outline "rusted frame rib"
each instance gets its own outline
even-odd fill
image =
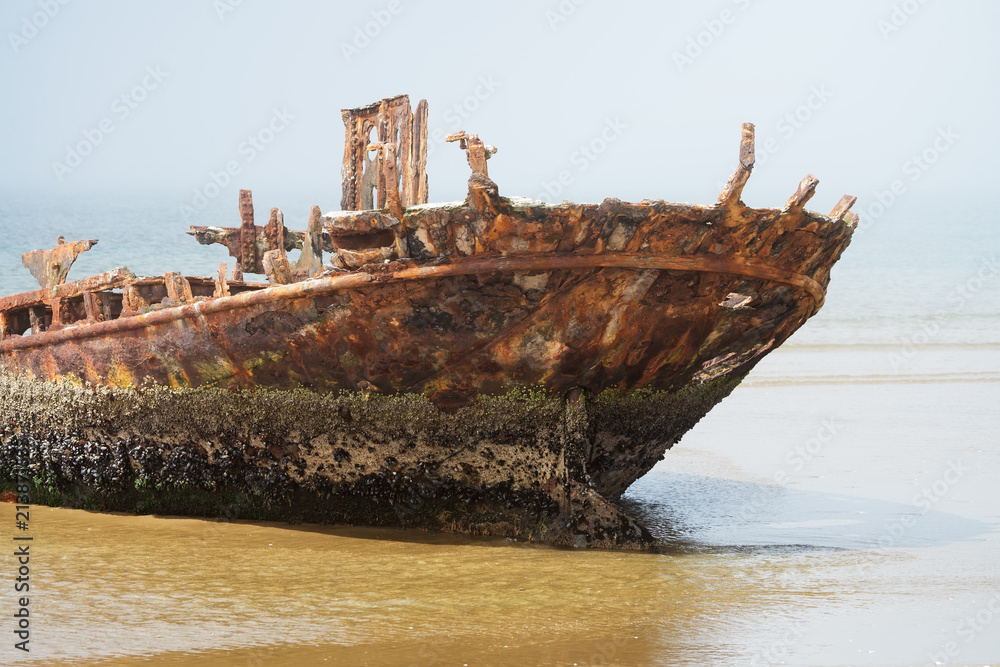
[[[251,191],[241,189],[239,193],[239,209],[241,220],[238,265],[243,272],[254,273],[261,273],[260,259],[257,255],[257,234],[254,219],[254,211]]]
[[[739,162],[736,170],[730,177],[718,200],[718,204],[730,208],[734,207],[740,200],[744,188],[752,172],[755,162],[755,126],[751,123],[743,123],[742,130]]]
[[[0,309],[4,311],[32,306],[40,306],[49,305],[52,299],[64,299],[79,296],[86,292],[97,292],[110,289],[120,288],[130,282],[135,280],[135,276],[126,269],[116,268],[108,272],[78,281],[65,283],[50,290],[41,289],[0,298]]]
[[[422,99],[413,112],[407,95],[399,95],[363,107],[342,110],[341,115],[345,125],[345,148],[342,166],[342,190],[341,209],[346,210],[367,210],[384,208],[387,203],[387,178],[384,166],[390,156],[380,152],[370,159],[367,150],[370,143],[391,144],[397,149],[393,157],[398,175],[398,184],[402,207],[427,203],[427,177],[426,173],[427,139],[427,103]],[[371,130],[375,130],[375,142],[370,141]],[[370,199],[372,186],[375,190],[375,200]]]
[[[529,255],[466,259],[443,265],[414,267],[386,273],[361,272],[322,278],[219,298],[90,325],[63,329],[26,338],[10,338],[0,344],[0,350],[22,349],[134,330],[187,318],[192,319],[215,313],[288,299],[302,298],[383,283],[413,280],[426,280],[463,275],[503,272],[528,272],[565,269],[611,268],[642,270],[648,269],[720,273],[779,282],[803,289],[811,295],[816,305],[814,312],[820,309],[825,297],[824,287],[812,278],[761,263],[735,260],[723,257],[666,257],[655,255],[631,253],[607,253],[592,255]]]
[[[89,323],[94,323],[102,320],[103,316],[98,297],[94,292],[87,291],[83,293],[83,302],[85,311],[86,319]]]
[[[857,197],[855,196],[845,194],[839,201],[829,215],[833,219],[839,221],[844,219],[857,201]]]
[[[817,178],[809,173],[800,183],[796,191],[787,201],[784,208],[785,212],[798,211],[802,211],[806,203],[814,196],[816,188],[819,182]]]

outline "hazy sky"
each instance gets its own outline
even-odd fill
[[[1000,110],[1000,3],[983,1],[859,0],[855,1],[717,0],[710,2],[638,2],[589,0],[477,2],[418,0],[323,2],[316,0],[4,0],[0,8],[0,79],[5,94],[0,110],[0,192],[162,194],[184,206],[206,191],[235,205],[239,186],[267,195],[264,206],[281,205],[280,197],[308,196],[326,210],[339,209],[343,125],[338,111],[400,93],[429,100],[432,141],[429,171],[431,202],[463,198],[468,169],[459,148],[432,139],[456,130],[474,131],[501,149],[489,166],[502,194],[595,202],[607,197],[711,202],[736,163],[740,122],[757,123],[758,165],[744,195],[750,205],[781,205],[808,172],[822,181],[810,207],[826,212],[844,192],[859,195],[861,214],[895,185],[900,200],[943,195],[980,197],[994,191]],[[234,162],[239,173],[215,195],[212,179]]]

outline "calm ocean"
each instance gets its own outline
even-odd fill
[[[824,309],[767,359],[627,494],[625,501],[666,547],[663,556],[565,551],[420,533],[106,515],[36,507],[33,651],[29,658],[107,665],[141,658],[153,664],[557,665],[796,664],[1000,664],[1000,312],[1000,222],[992,208],[903,201],[877,221],[866,220],[835,270]],[[101,242],[76,262],[70,280],[124,265],[142,276],[172,271],[211,276],[227,257],[222,246],[202,247],[185,234],[188,224],[237,225],[235,196],[186,222],[175,200],[0,197],[0,295],[38,287],[19,261],[22,252],[53,245],[58,235]],[[286,226],[301,229],[313,201],[284,198]],[[5,586],[0,611],[13,608],[13,592]],[[3,646],[0,662],[27,660]],[[11,526],[14,507],[2,505],[0,521]],[[12,571],[7,557],[0,574]]]

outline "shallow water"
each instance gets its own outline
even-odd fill
[[[31,654],[14,651],[10,619],[4,626],[1,663],[258,665],[305,664],[384,665],[612,665],[745,664],[879,665],[1000,663],[1000,386],[1000,276],[973,282],[984,262],[1000,254],[996,224],[973,224],[963,244],[947,241],[929,216],[908,223],[919,233],[888,243],[892,230],[882,226],[860,236],[837,268],[825,310],[753,371],[752,375],[626,494],[626,503],[664,544],[660,555],[565,550],[428,533],[110,515],[34,506],[31,516]],[[177,255],[151,256],[133,241],[128,262],[139,274],[165,271]],[[3,540],[14,536],[14,506],[0,503]],[[9,619],[16,608],[12,587],[4,585],[0,613]],[[0,263],[11,268],[22,248],[0,248]],[[13,227],[21,215],[8,203],[0,223]],[[3,578],[15,576],[11,556],[0,561]],[[208,274],[220,259],[200,256],[193,246]],[[97,259],[78,275],[107,269]],[[88,219],[105,220],[113,214],[94,209]],[[115,216],[136,212],[123,204]]]
[[[1000,403],[1000,383],[902,383],[876,385],[752,386],[739,389],[628,493],[628,504],[664,542],[664,555],[583,552],[424,533],[110,515],[36,507],[32,514],[32,657],[92,663],[143,658],[155,664],[418,664],[920,664],[955,641],[960,665],[1000,660],[1000,618],[969,636],[968,617],[993,615],[1000,602],[1000,514],[995,483],[1000,467],[997,414],[976,415],[980,407]],[[1,506],[0,522],[13,525],[13,505]]]

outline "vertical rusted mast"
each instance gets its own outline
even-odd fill
[[[362,210],[387,207],[392,190],[398,189],[402,206],[410,206],[427,202],[426,156],[427,152],[427,103],[423,99],[417,106],[416,114],[411,111],[408,96],[400,95],[364,107],[341,110],[345,126],[345,148],[342,166],[342,192],[341,209],[346,210]],[[396,183],[394,188],[386,181],[387,166],[384,161],[394,154]],[[369,146],[387,147],[392,145],[392,150],[377,150],[370,158]],[[375,129],[374,141],[370,134]]]
[[[238,262],[239,273],[248,272],[253,273],[258,262],[257,258],[256,229],[254,222],[254,212],[251,191],[241,189],[239,195],[239,208],[241,220],[240,254]]]
[[[428,178],[426,172],[426,165],[428,145],[428,105],[426,100],[421,100],[418,104],[413,120],[413,141],[411,145],[411,159],[409,165],[410,171],[404,174],[405,182],[413,184],[413,190],[404,195],[404,201],[409,205],[428,203]]]
[[[741,197],[743,189],[749,178],[755,164],[755,126],[750,123],[743,123],[739,161],[735,172],[730,177],[718,200],[719,205],[733,211],[739,206],[742,206]]]
[[[375,183],[375,189],[371,208],[378,209],[384,208],[386,199],[385,158],[383,151],[376,151],[371,158],[374,165]],[[390,127],[392,120],[388,100],[382,100],[379,104],[378,113],[376,119],[376,142],[384,145],[391,141],[390,136],[393,128]]]
[[[306,232],[303,236],[302,252],[296,265],[295,270],[311,277],[319,273],[322,269],[323,258],[322,251],[322,213],[318,206],[314,205],[311,210]]]

